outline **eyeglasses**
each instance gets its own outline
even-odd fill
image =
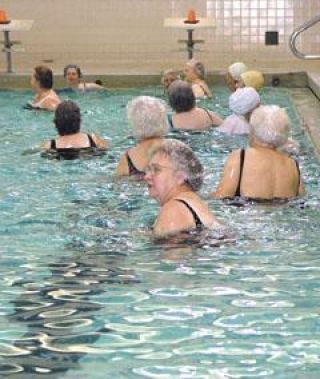
[[[169,169],[172,167],[166,166],[165,166],[157,164],[151,164],[147,166],[145,170],[146,175],[150,174],[153,175],[157,175],[161,173],[164,169]]]

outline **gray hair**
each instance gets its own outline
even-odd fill
[[[169,129],[167,117],[167,111],[165,102],[154,97],[146,96],[139,96],[130,101],[127,106],[127,114],[129,123],[133,129],[134,135],[138,140],[153,137],[163,137],[167,133]]]
[[[176,70],[172,69],[168,69],[164,71],[163,70],[162,77],[163,78],[167,76],[168,76],[173,80],[171,81],[178,80],[180,78],[179,74]]]
[[[151,151],[151,158],[156,154],[163,154],[168,157],[171,161],[174,167],[174,169],[184,174],[186,178],[185,179],[185,183],[189,185],[193,191],[197,191],[200,189],[203,182],[203,166],[190,147],[180,141],[172,139],[167,139]]]
[[[288,139],[288,135],[289,131],[290,123],[288,116],[285,110],[276,105],[265,105],[261,106],[254,110],[250,118],[251,131],[256,138],[263,143],[270,145],[274,147],[279,147],[286,143]]]
[[[141,139],[153,137],[163,137],[169,130],[167,115],[166,103],[163,101],[150,96],[139,96],[129,102],[127,106],[127,110],[128,120],[133,130],[134,135],[137,139]]]
[[[206,75],[206,71],[204,65],[201,61],[195,59],[191,59],[188,63],[192,66],[194,71],[201,80],[204,80]]]

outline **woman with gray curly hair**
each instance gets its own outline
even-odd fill
[[[191,59],[185,64],[184,73],[186,82],[187,80],[191,84],[194,94],[196,98],[211,98],[212,94],[206,82],[205,81],[206,71],[203,63],[195,59]]]
[[[148,96],[139,96],[128,103],[127,108],[127,115],[129,123],[132,128],[134,137],[138,141],[137,145],[127,150],[121,157],[115,172],[116,176],[144,176],[145,167],[146,167],[149,161],[149,155],[151,150],[162,142],[164,137],[168,131],[167,114],[166,106],[165,102],[156,98]]]
[[[251,131],[249,137],[249,148],[233,151],[226,161],[222,178],[218,186],[216,191],[212,193],[212,196],[219,198],[241,197],[259,200],[286,199],[298,196],[304,194],[304,188],[299,167],[298,162],[283,153],[280,149],[288,140],[289,127],[289,119],[285,110],[275,105],[267,105],[259,107],[253,111],[250,120]]]
[[[217,227],[220,225],[209,210],[207,206],[196,193],[201,187],[203,180],[203,168],[200,162],[191,149],[186,145],[179,141],[171,139],[167,139],[153,150],[149,163],[146,169],[145,179],[148,185],[149,195],[160,203],[160,212],[153,226],[153,231],[155,235],[160,236],[170,235],[194,229],[210,228]]]

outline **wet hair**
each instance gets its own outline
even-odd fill
[[[40,65],[35,67],[34,68],[34,76],[36,80],[40,83],[40,87],[46,89],[52,89],[53,85],[53,73],[51,69],[46,66]]]
[[[134,135],[136,139],[140,140],[153,137],[163,137],[167,133],[169,128],[167,120],[167,112],[165,102],[154,97],[146,96],[139,96],[130,101],[127,106],[127,115],[129,123],[133,129]]]
[[[257,140],[265,144],[270,145],[274,147],[279,147],[286,143],[288,139],[288,135],[289,131],[290,123],[288,116],[285,110],[276,105],[266,105],[260,106],[254,110],[250,118],[251,131]]]
[[[206,71],[204,65],[201,61],[195,59],[191,59],[188,63],[189,64],[192,66],[194,71],[198,77],[202,80],[204,80],[206,75]]]
[[[176,80],[169,86],[168,91],[169,103],[172,108],[178,113],[187,112],[194,108],[196,105],[196,99],[194,93],[190,84],[181,80]]]
[[[185,183],[190,186],[193,191],[197,191],[201,188],[203,181],[203,177],[204,173],[202,164],[189,146],[180,141],[172,139],[165,139],[162,143],[152,150],[151,157],[152,157],[156,154],[163,154],[168,157],[171,161],[175,170],[179,171],[185,175]]]
[[[60,103],[55,111],[54,122],[56,128],[60,136],[69,135],[77,133],[80,131],[81,116],[79,107],[74,101],[68,100]]]
[[[70,64],[66,66],[65,66],[63,71],[64,73],[64,78],[66,78],[68,70],[71,69],[75,69],[77,73],[79,78],[83,77],[82,76],[82,73],[80,67],[75,64]]]

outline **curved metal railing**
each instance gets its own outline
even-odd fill
[[[294,30],[290,37],[289,45],[291,50],[294,55],[301,59],[320,59],[320,55],[310,55],[301,53],[296,47],[296,39],[299,35],[300,34],[314,25],[320,21],[320,15],[318,15],[303,24],[299,27]]]

